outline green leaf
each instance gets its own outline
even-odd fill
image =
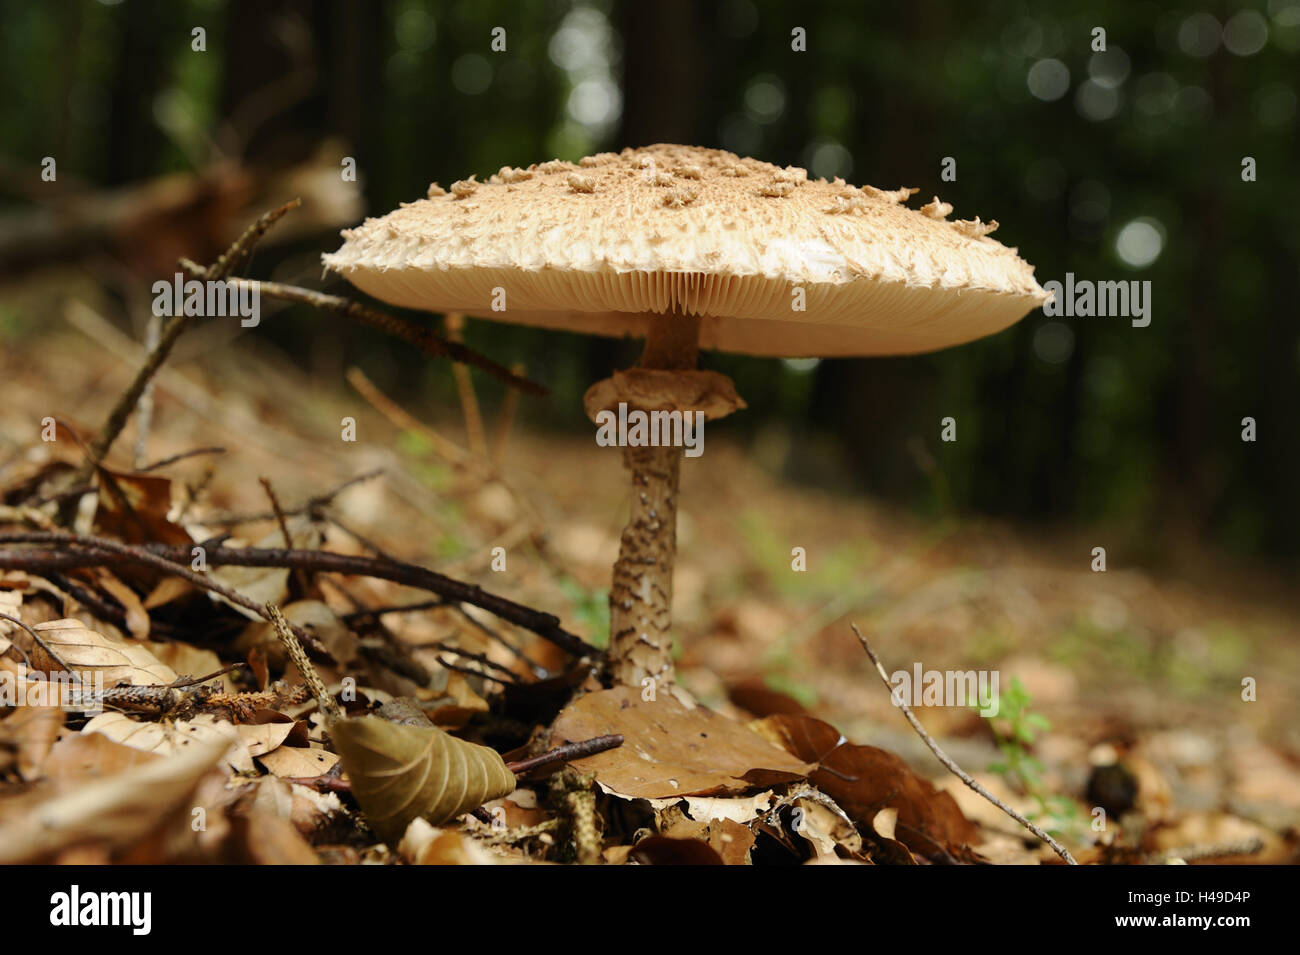
[[[367,716],[334,721],[328,729],[357,799],[372,829],[391,847],[396,848],[410,822],[421,815],[436,826],[515,790],[516,779],[495,750],[450,736],[436,727],[398,724],[377,717]]]

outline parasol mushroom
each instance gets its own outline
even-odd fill
[[[457,311],[499,321],[647,340],[639,365],[592,386],[583,400],[591,419],[622,405],[640,411],[700,411],[711,421],[744,406],[727,377],[695,368],[699,348],[762,356],[825,357],[922,353],[964,343],[1005,329],[1048,298],[1016,251],[988,237],[997,222],[946,221],[953,208],[937,198],[917,211],[902,204],[916,189],[889,191],[807,178],[807,172],[705,148],[657,145],[586,157],[576,164],[556,160],[521,168],[504,167],[484,183],[466,179],[444,190],[434,183],[427,197],[343,233],[346,243],[323,261],[364,291],[391,304],[434,311]],[[670,621],[680,446],[624,447],[634,493],[611,588],[610,676],[625,686],[672,679]]]

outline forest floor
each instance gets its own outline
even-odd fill
[[[1126,565],[1112,552],[1106,573],[1093,573],[1088,537],[976,520],[923,521],[864,497],[847,497],[785,483],[728,440],[724,423],[709,432],[708,454],[684,463],[674,607],[680,684],[704,706],[753,727],[772,743],[805,715],[829,722],[853,744],[890,751],[956,801],[961,839],[908,839],[906,826],[945,825],[948,807],[901,775],[875,801],[850,790],[869,782],[849,772],[809,777],[828,793],[848,789],[823,811],[789,782],[701,786],[716,802],[637,795],[611,753],[634,753],[637,722],[605,728],[629,737],[622,746],[486,805],[494,825],[464,815],[441,826],[413,825],[400,849],[386,849],[362,827],[346,785],[311,785],[307,755],[334,765],[311,701],[267,705],[239,729],[243,756],[185,782],[219,811],[209,833],[140,841],[152,822],[82,823],[51,839],[2,848],[6,861],[534,861],[680,861],[681,844],[645,842],[646,830],[705,844],[725,861],[944,861],[1057,862],[1053,852],[942,768],[895,707],[849,626],[857,623],[889,670],[988,671],[1000,678],[1001,713],[988,720],[967,706],[915,706],[918,719],[965,771],[1062,840],[1081,861],[1296,862],[1300,851],[1300,599],[1266,574],[1245,568],[1177,578]],[[345,488],[328,504],[328,521],[290,520],[295,543],[353,554],[380,553],[444,573],[558,617],[568,629],[598,645],[606,638],[605,594],[626,506],[627,482],[618,454],[585,438],[512,430],[497,478],[486,479],[433,453],[429,438],[340,382],[313,380],[246,336],[231,346],[177,358],[158,376],[148,461],[214,445],[225,450],[166,466],[171,521],[193,493],[182,522],[194,541],[230,530],[245,542],[281,547],[277,519],[223,523],[219,516],[269,511],[265,477],[286,511],[377,468],[383,473]],[[37,335],[7,341],[0,354],[0,502],[82,458],[72,441],[40,442],[41,419],[52,415],[91,437],[143,357],[137,345],[90,308],[73,304]],[[119,626],[32,572],[0,571],[0,597],[28,626],[71,617],[96,634],[149,649],[145,671],[200,675],[248,658],[259,676],[224,675],[226,691],[261,692],[284,664],[268,625],[162,584],[160,577],[86,570],[85,586],[107,588],[128,621]],[[492,671],[527,684],[536,674],[468,617],[445,607],[383,616],[384,631],[432,676],[425,685],[375,662],[373,629],[339,637],[357,663],[320,666],[328,685],[351,675],[371,703],[414,695],[435,724],[499,747],[538,750],[556,713],[530,696],[528,714],[501,702],[498,682],[441,668],[449,645],[480,654]],[[67,799],[90,780],[104,788],[142,771],[124,751],[164,754],[181,719],[132,711],[98,716],[101,739],[88,749],[84,720],[30,721],[13,709],[0,722],[0,831],[21,830],[36,807]],[[413,603],[428,594],[363,577],[225,568],[223,580],[260,601],[327,607],[316,635],[362,608]],[[522,627],[492,628],[552,675],[565,664],[564,653]],[[458,408],[404,410],[464,446]],[[128,484],[131,424],[107,463]],[[783,755],[830,767],[830,757],[787,745]],[[26,636],[0,620],[0,645]],[[345,417],[355,418],[355,442],[340,438]],[[593,810],[604,841],[583,834]],[[795,547],[806,555],[806,571],[791,569]],[[493,570],[494,547],[504,548],[505,570]],[[801,828],[792,806],[819,823]]]

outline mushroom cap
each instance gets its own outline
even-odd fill
[[[918,211],[901,204],[912,192],[809,179],[803,168],[778,166],[712,149],[661,144],[586,157],[577,164],[556,160],[520,169],[503,168],[486,182],[460,181],[446,191],[434,184],[427,197],[343,233],[345,244],[322,261],[364,291],[391,304],[434,311],[457,311],[489,319],[595,334],[645,336],[652,313],[678,312],[701,315],[700,348],[764,356],[811,357],[921,353],[959,344],[1002,330],[1048,299],[1028,264],[989,235],[997,222],[946,221],[952,207],[937,198]]]

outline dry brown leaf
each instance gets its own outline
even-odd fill
[[[65,848],[90,843],[113,849],[126,847],[188,812],[198,783],[214,768],[226,749],[224,741],[198,743],[183,753],[137,766],[38,804],[27,814],[0,826],[0,864],[24,864],[45,861]]]
[[[0,745],[16,749],[19,774],[24,781],[31,782],[41,777],[45,763],[63,726],[65,714],[60,708],[41,706],[19,706],[0,723]]]
[[[127,543],[157,542],[175,546],[187,546],[193,542],[185,529],[167,519],[171,506],[171,479],[157,475],[122,473],[101,469],[99,492],[94,524],[97,532],[106,536],[116,537]]]
[[[628,855],[628,862],[643,865],[725,865],[722,857],[706,842],[691,838],[673,838],[665,836],[650,836],[637,843]]]
[[[148,610],[155,609],[191,593],[196,590],[195,586],[185,579],[179,577],[167,576],[160,579],[143,601],[143,606]]]
[[[110,571],[104,568],[94,568],[93,572],[98,586],[109,593],[122,607],[125,613],[125,621],[127,629],[136,640],[148,640],[151,628],[151,619],[140,599],[134,591]]]
[[[915,852],[926,854],[972,843],[979,835],[974,825],[963,815],[950,794],[936,789],[932,784],[912,771],[900,757],[880,748],[849,743],[832,725],[808,716],[776,715],[749,724],[764,736],[818,767],[809,779],[836,802],[859,825],[870,826],[876,814],[887,807],[897,808],[898,840]]]
[[[422,818],[416,818],[409,825],[399,845],[399,853],[410,863],[416,865],[496,865],[505,864],[507,860],[493,852],[485,846],[460,832],[436,828]]]
[[[639,689],[623,687],[586,694],[565,708],[554,723],[553,746],[615,732],[625,735],[623,746],[572,763],[580,771],[593,774],[605,790],[627,798],[664,798],[676,796],[736,794],[756,786],[767,786],[803,779],[814,767],[782,750],[741,724],[699,705],[689,710],[674,697],[662,693],[655,702],[642,701]]]
[[[121,744],[100,733],[69,735],[55,743],[45,764],[46,774],[62,788],[104,778],[132,767],[163,758],[155,754]]]
[[[75,671],[85,675],[101,673],[105,687],[123,684],[136,686],[168,684],[178,679],[176,673],[160,661],[147,649],[114,636],[102,634],[91,630],[78,620],[66,618],[37,624],[33,628],[61,659]],[[38,647],[29,650],[35,668],[49,671],[61,669]]]
[[[289,593],[288,582],[291,571],[287,568],[264,568],[229,565],[213,568],[209,573],[210,577],[254,601],[259,606],[269,602],[283,606]],[[307,519],[299,517],[289,519],[291,546],[297,549],[318,549],[322,539],[319,529]],[[267,534],[253,546],[260,548],[281,548],[285,546],[284,535],[277,530]],[[240,614],[253,620],[262,621],[261,615],[240,605],[231,603],[219,595],[213,595],[215,599],[226,604]],[[239,542],[232,540],[225,543],[226,547],[237,547]]]
[[[294,729],[296,724],[291,722],[272,722],[257,724],[236,724],[235,729],[252,757],[261,757],[279,748]]]
[[[456,729],[464,725],[475,715],[489,711],[489,703],[476,692],[464,675],[455,671],[440,669],[431,686],[416,688],[416,697],[424,704],[421,708],[434,724],[444,728]]]
[[[225,721],[219,721],[211,714],[202,714],[190,720],[171,722],[150,722],[135,720],[123,713],[105,712],[94,717],[83,727],[82,734],[99,733],[118,743],[147,752],[168,755],[209,742],[223,741],[227,748],[226,761],[235,772],[251,772],[253,768],[250,754],[235,725]]]
[[[726,818],[707,821],[679,817],[675,823],[661,830],[660,834],[675,839],[694,839],[707,843],[727,865],[749,865],[749,853],[755,841],[754,833],[746,826]]]
[[[403,725],[368,716],[338,720],[330,725],[329,732],[351,782],[352,790],[374,831],[390,846],[396,848],[411,821],[422,816],[435,826],[515,790],[515,778],[495,750],[452,737],[438,728]]]
[[[242,850],[238,862],[242,864],[265,865],[319,865],[320,861],[315,852],[290,821],[263,811],[255,810],[233,820],[233,830]]]
[[[0,589],[0,612],[12,617],[21,619],[19,611],[22,603],[22,594],[16,591]],[[0,654],[5,653],[13,643],[6,635],[19,628],[8,621],[0,619]]]
[[[182,674],[192,677],[202,676],[221,670],[225,664],[215,652],[182,642],[170,641],[168,642],[149,642],[144,645],[159,661],[178,674]],[[236,688],[228,673],[214,682],[228,692],[234,692]]]
[[[339,664],[347,664],[357,657],[359,640],[330,607],[318,600],[299,600],[283,606],[282,613],[287,621],[301,627],[320,641]],[[235,644],[236,649],[246,653],[256,648],[263,649],[271,665],[278,669],[286,668],[286,657],[273,625],[266,621],[259,620],[250,624],[240,635]]]
[[[325,774],[339,762],[339,757],[335,754],[322,749],[290,746],[281,746],[276,749],[258,756],[258,760],[269,772],[278,777],[314,777]]]

